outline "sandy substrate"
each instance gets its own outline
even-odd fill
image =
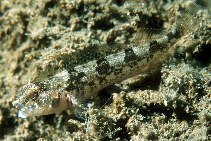
[[[41,70],[52,64],[59,67],[61,60],[76,50],[81,50],[94,44],[98,44],[106,43],[110,45],[117,43],[125,44],[129,45],[138,36],[137,31],[144,28],[167,30],[171,28],[176,18],[177,12],[186,7],[185,2],[175,3],[170,0],[159,0],[155,2],[148,0],[67,0],[1,0],[0,3],[0,140],[42,140],[46,139],[79,140],[148,140],[210,140],[211,136],[211,21],[208,0],[199,0],[195,2],[203,8],[196,15],[201,26],[199,30],[181,37],[177,42],[178,52],[171,58],[164,63],[162,68],[124,81],[114,85],[100,92],[99,96],[102,100],[98,104],[89,106],[85,112],[85,115],[80,115],[80,111],[75,115],[73,111],[65,111],[58,115],[51,115],[21,119],[17,118],[17,110],[12,105],[19,88],[26,83],[29,79],[33,79]]]

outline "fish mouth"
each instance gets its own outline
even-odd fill
[[[18,111],[18,118],[20,118],[24,119],[28,117],[29,115],[23,110],[25,109],[22,109]]]
[[[12,105],[19,110],[18,113],[18,118],[23,118],[23,119],[28,117],[28,113],[27,115],[26,110],[23,105],[17,102],[13,102]]]
[[[15,101],[11,104],[14,106],[14,107],[18,109],[18,115],[17,113],[18,118],[20,118],[24,119],[28,117],[32,114],[34,113],[32,112],[36,112],[36,109],[31,107],[27,107],[27,106],[19,102]]]

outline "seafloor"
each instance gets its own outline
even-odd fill
[[[163,0],[54,0],[0,0],[0,116],[0,140],[42,140],[46,139],[53,140],[116,140],[194,140],[210,140],[211,134],[211,24],[210,11],[211,7],[210,0],[195,0],[201,9],[196,12],[197,19],[196,24],[200,25],[200,29],[186,35],[177,41],[178,51],[168,60],[163,63],[163,67],[156,70],[124,81],[114,85],[100,92],[99,96],[106,100],[99,102],[101,106],[90,106],[87,110],[85,116],[80,117],[80,113],[75,114],[71,111],[65,111],[58,115],[51,115],[21,119],[17,119],[17,110],[12,105],[19,88],[26,83],[29,79],[34,77],[49,64],[57,60],[61,60],[71,51],[88,47],[93,43],[105,43],[111,45],[115,43],[125,44],[129,45],[134,36],[138,36],[137,31],[142,28],[159,29],[166,30],[170,28],[176,20],[177,13],[186,7],[185,1]]]

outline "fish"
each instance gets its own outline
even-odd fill
[[[88,47],[83,50],[77,51],[64,58],[62,58],[65,65],[54,73],[55,68],[53,66],[49,67],[45,70],[41,71],[39,75],[34,80],[30,81],[19,89],[18,93],[12,105],[19,110],[18,115],[19,118],[26,118],[32,116],[41,116],[56,113],[60,113],[65,110],[73,110],[77,107],[81,107],[83,102],[90,99],[95,99],[98,92],[107,87],[114,84],[137,75],[160,69],[164,63],[168,61],[174,54],[177,48],[174,45],[180,38],[198,29],[199,23],[194,17],[191,10],[181,12],[170,30],[141,28],[136,33],[137,38],[130,44],[117,43],[109,44],[106,43],[98,46],[92,46]],[[196,11],[199,9],[194,2],[189,2],[190,7]]]

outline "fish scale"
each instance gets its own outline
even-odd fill
[[[134,44],[131,46],[123,44],[104,44],[100,46],[96,46],[88,47],[83,50],[73,53],[69,56],[62,58],[65,65],[63,67],[60,71],[55,74],[47,74],[54,68],[49,68],[36,77],[33,81],[21,87],[16,99],[13,103],[14,106],[19,109],[18,117],[25,118],[31,116],[37,116],[58,113],[64,110],[80,106],[80,102],[87,99],[95,99],[97,93],[101,90],[113,84],[134,76],[141,73],[145,73],[161,68],[162,64],[172,56],[175,49],[171,46],[181,37],[184,32],[183,31],[186,27],[188,22],[192,21],[191,17],[186,20],[184,19],[187,18],[187,13],[185,13],[183,18],[182,15],[179,20],[175,24],[170,31],[164,31],[153,29],[140,29],[137,35],[144,35],[136,38]],[[193,23],[195,27],[198,24]]]

